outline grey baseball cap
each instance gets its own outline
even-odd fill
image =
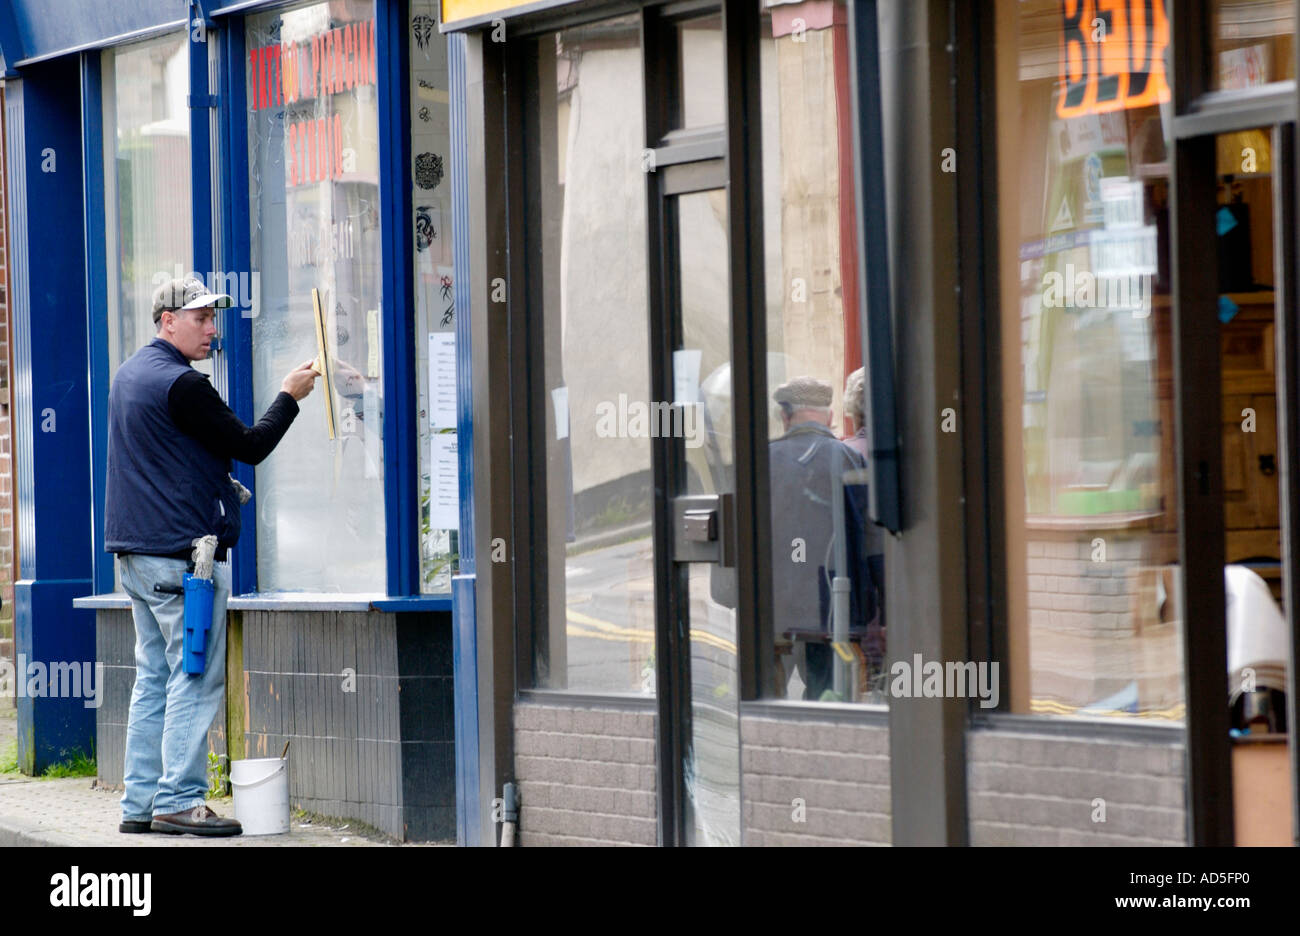
[[[230,306],[233,301],[229,295],[212,293],[198,277],[188,277],[168,280],[154,291],[152,315],[155,325],[159,322],[162,313],[169,310],[173,311],[188,310],[207,307],[224,308]]]

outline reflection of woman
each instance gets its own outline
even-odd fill
[[[886,649],[883,588],[884,576],[883,538],[879,528],[869,521],[863,527],[863,540],[859,543],[853,542],[858,563],[865,559],[869,568],[874,595],[871,603],[872,613],[862,645],[867,656],[869,669],[872,678],[879,674],[884,663]],[[854,433],[843,440],[844,444],[859,453],[865,461],[868,457],[865,421],[865,369],[861,367],[851,373],[846,380],[844,395],[845,412],[852,421]],[[866,514],[869,509],[865,501],[865,487],[859,488],[846,488],[846,493],[852,491],[863,498],[860,509]]]
[[[855,432],[843,440],[845,444],[859,453],[865,459],[867,455],[867,445],[864,410],[864,368],[859,367],[847,377],[844,392],[844,403],[846,415],[851,419]]]

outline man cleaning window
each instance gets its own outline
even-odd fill
[[[298,413],[297,402],[311,393],[317,373],[308,361],[284,377],[280,392],[255,427],[245,426],[191,362],[206,359],[216,330],[215,310],[231,305],[230,296],[212,293],[194,277],[167,281],[154,293],[152,314],[157,336],[120,366],[109,392],[105,538],[106,551],[117,554],[122,585],[131,598],[136,634],[136,673],[126,740],[121,832],[227,836],[241,833],[239,821],[221,817],[206,806],[207,731],[221,704],[225,682],[226,606],[230,591],[229,551],[240,535],[240,507],[249,493],[230,476],[233,459],[256,465],[275,448]],[[204,646],[186,655],[184,628],[187,572],[210,577],[211,623]]]

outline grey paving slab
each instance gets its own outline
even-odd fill
[[[45,780],[0,778],[0,846],[219,847],[283,847],[287,846],[378,847],[391,844],[378,838],[369,838],[348,827],[345,819],[336,823],[292,821],[289,834],[208,838],[154,834],[123,834],[118,831],[120,791],[91,787],[92,778]],[[214,810],[226,816],[233,815],[232,803],[227,799],[210,801]]]
[[[100,787],[94,778],[34,779],[18,774],[4,774],[0,776],[0,847],[22,846],[206,847],[395,847],[393,840],[362,831],[349,819],[292,820],[290,832],[282,835],[208,838],[154,834],[124,834],[119,832],[121,790]],[[0,698],[0,751],[4,751],[16,736],[15,710]],[[231,798],[209,801],[215,811],[226,816],[235,815]]]

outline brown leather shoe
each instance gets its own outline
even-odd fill
[[[152,831],[170,834],[192,834],[202,836],[233,836],[242,834],[242,826],[237,820],[221,817],[202,803],[192,809],[170,814],[155,816],[151,824]]]

